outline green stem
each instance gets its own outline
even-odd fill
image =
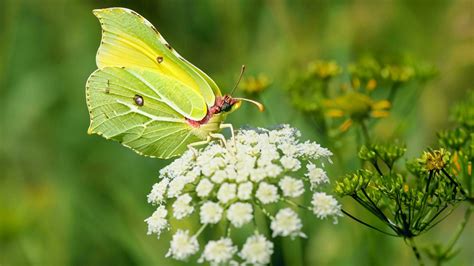
[[[323,113],[319,111],[315,112],[312,112],[311,115],[311,120],[315,128],[317,133],[323,138],[324,142],[328,142],[329,135],[328,132],[328,127],[326,119]]]
[[[454,235],[448,243],[447,247],[446,248],[443,252],[437,259],[437,263],[439,264],[444,260],[445,260],[448,255],[451,251],[459,239],[467,224],[470,218],[473,208],[472,204],[471,206],[468,206],[464,215],[464,217],[460,224],[458,226],[456,231]]]
[[[326,143],[330,142],[329,129],[328,121],[326,116],[321,112],[319,112],[319,123],[321,128],[321,132]],[[325,99],[328,99],[329,98],[328,87],[328,81],[323,81],[323,95]]]
[[[277,238],[273,240],[274,246],[274,252],[271,258],[271,265],[274,266],[284,266],[285,259],[284,254],[283,248],[282,244],[283,238]],[[267,216],[267,223],[270,222],[270,218],[269,220]]]
[[[381,176],[383,176],[384,175],[380,168],[380,165],[379,167],[378,163],[376,158],[375,160],[371,162],[379,174]]]
[[[460,192],[464,197],[467,197],[466,193],[463,189],[461,185],[455,180],[451,176],[445,169],[441,169],[441,170],[444,174],[450,181]]]
[[[394,230],[396,231],[395,227],[393,223],[383,212],[377,205],[369,196],[365,190],[366,189],[361,189],[361,192],[362,190],[364,196],[368,199],[370,204],[377,213],[379,213],[380,216],[384,222]]]
[[[203,231],[207,226],[207,224],[203,224],[200,228],[196,233],[194,236],[197,238]]]
[[[322,86],[323,90],[323,95],[325,98],[329,98],[329,86],[330,78],[327,78],[322,81],[323,82]]]
[[[436,221],[435,220],[448,206],[447,204],[440,209],[438,211],[423,227],[421,227],[419,231],[428,231],[435,226],[441,222],[449,216],[454,210],[454,208],[451,208],[443,217]],[[432,224],[430,223],[435,222]]]
[[[418,211],[415,220],[416,220],[414,225],[415,225],[416,228],[420,222],[425,215],[424,216],[424,211],[426,207],[426,200],[427,200],[429,195],[430,195],[429,191],[429,187],[432,179],[434,175],[434,171],[430,171],[427,183],[425,187],[425,192],[422,199],[421,210]]]
[[[302,246],[300,250],[301,250],[300,255],[300,263],[303,265],[306,259],[306,254],[305,254],[307,243],[307,238],[301,238],[297,241],[301,242],[299,244]],[[286,199],[280,200],[290,205],[303,209],[305,211],[312,211],[311,207],[305,206],[298,203],[292,201],[288,199]]]
[[[388,97],[387,98],[388,101],[392,103],[392,107],[393,105],[393,101],[394,103],[395,96],[398,90],[398,88],[400,84],[399,82],[394,82],[391,87],[389,93]]]
[[[287,203],[295,207],[301,208],[302,209],[306,211],[312,211],[312,209],[311,208],[297,203],[285,198],[285,199],[282,200],[282,201]]]
[[[361,120],[359,123],[361,127],[364,139],[365,139],[365,144],[368,145],[370,144],[370,136],[367,126],[364,121],[365,120]]]
[[[411,238],[408,238],[409,244],[410,245],[415,256],[420,266],[424,266],[425,265],[423,261],[420,253],[417,247],[413,237],[409,237]]]
[[[384,234],[395,237],[398,237],[398,235],[392,234],[384,231],[363,221],[357,218],[349,213],[343,209],[341,209],[342,212],[349,217],[359,223],[372,229]]]

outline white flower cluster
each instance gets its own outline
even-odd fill
[[[202,227],[193,234],[187,229],[177,229],[171,240],[168,256],[178,260],[185,260],[202,250],[198,262],[207,262],[213,265],[224,263],[239,264],[238,259],[244,264],[257,265],[267,265],[273,252],[273,244],[268,238],[275,237],[305,237],[303,231],[303,222],[298,215],[297,208],[311,210],[320,220],[332,216],[336,222],[341,213],[341,207],[334,197],[318,190],[323,184],[330,182],[324,168],[324,162],[329,160],[331,152],[314,142],[299,142],[300,132],[293,128],[285,125],[277,129],[271,130],[262,129],[238,131],[234,139],[228,140],[225,146],[213,142],[201,151],[189,150],[179,158],[160,171],[160,182],[154,185],[147,201],[158,208],[146,221],[148,225],[148,234],[160,234],[171,227],[170,223],[174,220],[179,220],[191,217],[199,220]],[[201,248],[198,239],[204,229],[221,223],[228,229],[226,235],[218,239],[210,240]],[[239,252],[238,244],[233,242],[230,228],[238,229],[245,226],[254,226],[256,232],[246,239]],[[271,236],[265,236],[259,233],[256,216],[265,215],[270,222]],[[306,207],[303,203],[305,193],[312,193],[312,201]]]

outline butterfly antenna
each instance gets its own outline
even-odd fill
[[[264,105],[256,101],[244,98],[232,98],[239,101],[244,101],[249,102],[253,104],[258,108],[260,112],[263,112],[265,109]]]
[[[257,106],[258,109],[262,112],[263,112],[265,108],[264,108],[263,104],[260,103],[256,101],[244,98],[233,98],[236,100],[240,101],[244,101],[249,102]],[[246,68],[245,65],[242,65],[240,74],[237,82],[232,90],[230,94],[231,95],[234,93],[240,82],[242,78]]]
[[[245,65],[242,65],[240,74],[238,79],[235,85],[231,91],[230,95],[234,95],[233,94],[238,86],[242,78],[246,68]]]

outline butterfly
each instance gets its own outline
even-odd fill
[[[223,123],[227,115],[240,107],[242,100],[254,103],[263,112],[263,104],[244,98],[234,98],[230,95],[223,95],[215,82],[206,74],[177,53],[150,22],[134,11],[124,8],[93,9],[93,14],[99,19],[102,29],[102,38],[96,57],[97,69],[91,74],[86,83],[86,99],[90,117],[89,134],[97,134],[116,141],[142,155],[151,157],[166,158],[180,155],[191,146],[208,143],[212,138],[226,139],[218,132],[224,128],[230,128],[233,133],[232,125]]]

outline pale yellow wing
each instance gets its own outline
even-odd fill
[[[110,67],[139,67],[152,69],[162,74],[172,78],[199,92],[208,106],[212,106],[215,101],[215,94],[220,95],[220,91],[214,81],[196,67],[189,63],[176,52],[166,41],[151,23],[137,13],[131,10],[123,8],[109,8],[105,9],[98,9],[93,11],[94,15],[99,19],[102,27],[102,37],[101,44],[98,51],[96,60],[99,68]]]

